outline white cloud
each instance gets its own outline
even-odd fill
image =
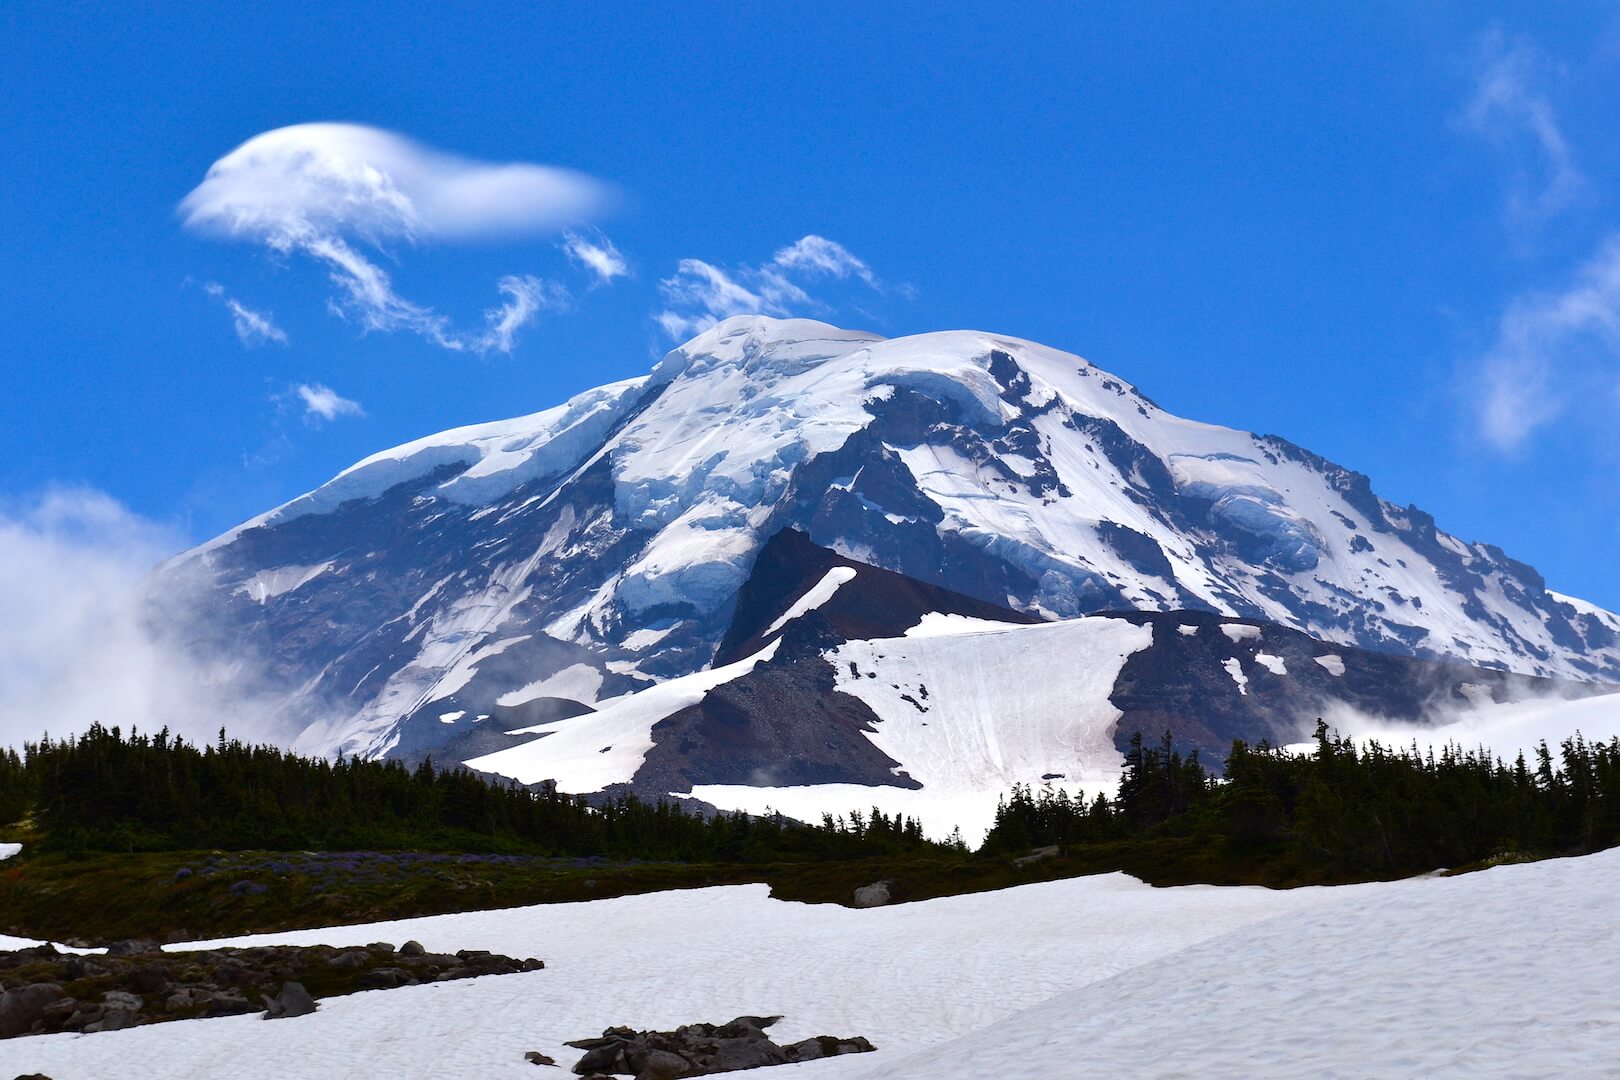
[[[665,308],[653,317],[668,335],[678,340],[699,333],[724,319],[739,314],[761,314],[779,317],[825,311],[826,307],[792,278],[856,279],[875,290],[883,288],[866,263],[838,243],[815,235],[808,235],[777,251],[770,261],[758,267],[740,267],[729,271],[699,259],[682,259],[673,275],[659,283]]]
[[[313,384],[300,384],[294,387],[294,393],[304,405],[306,420],[331,421],[342,416],[365,416],[363,408],[358,402],[343,397],[327,386],[317,383]]]
[[[269,342],[287,344],[288,336],[275,322],[271,313],[257,311],[247,307],[231,296],[217,283],[210,282],[203,286],[205,292],[222,303],[232,315],[235,333],[243,345],[250,348]]]
[[[512,351],[518,331],[543,310],[558,310],[566,307],[569,300],[568,292],[562,286],[530,276],[506,276],[499,281],[498,288],[507,299],[502,305],[485,311],[486,329],[474,345],[481,352],[495,351],[508,353]]]
[[[280,128],[257,135],[214,163],[201,184],[185,197],[180,206],[187,227],[231,237],[295,243],[308,234],[351,234],[376,242],[386,239],[459,239],[501,237],[562,228],[600,213],[612,196],[609,186],[576,171],[527,163],[496,164],[471,160],[428,148],[398,134],[357,124],[313,123]]]
[[[1519,158],[1507,209],[1516,224],[1548,217],[1573,204],[1586,189],[1587,181],[1577,165],[1553,106],[1542,87],[1554,69],[1546,56],[1524,40],[1509,41],[1497,28],[1485,34],[1478,55],[1474,92],[1463,116],[1469,126]]]
[[[610,284],[615,278],[627,276],[629,272],[628,264],[611,240],[599,233],[589,236],[577,231],[570,230],[564,233],[564,249],[568,256],[593,273],[597,280],[597,284]]]
[[[193,738],[210,738],[223,722],[243,737],[285,740],[296,730],[274,714],[284,695],[274,692],[241,647],[213,650],[200,645],[207,635],[201,619],[185,605],[185,588],[172,578],[173,591],[148,596],[142,582],[159,561],[187,543],[179,532],[138,516],[105,494],[85,489],[57,489],[24,502],[0,505],[0,668],[0,744],[81,731],[94,721],[152,731],[164,726]]]
[[[1613,383],[1615,357],[1620,356],[1620,238],[1612,237],[1562,291],[1521,295],[1510,304],[1500,320],[1495,343],[1481,364],[1478,414],[1482,435],[1499,449],[1512,451],[1582,398],[1596,402],[1612,395],[1586,393],[1591,381]],[[1605,420],[1611,424],[1613,409],[1608,409]]]
[[[179,207],[185,227],[201,233],[262,244],[279,254],[301,253],[325,264],[339,293],[331,308],[368,331],[408,331],[452,351],[510,348],[511,334],[455,334],[445,316],[396,294],[389,274],[359,247],[510,237],[576,225],[605,208],[613,195],[608,185],[571,170],[526,163],[495,164],[470,160],[423,146],[399,135],[360,124],[298,124],[262,133],[215,162]],[[498,286],[508,297],[507,308],[525,303],[508,284],[534,279],[507,277]]]
[[[807,235],[794,243],[777,251],[772,261],[773,265],[784,270],[803,270],[839,278],[856,277],[875,289],[878,283],[867,264],[838,243],[816,235]]]

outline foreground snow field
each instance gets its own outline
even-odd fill
[[[578,1055],[561,1044],[618,1023],[661,1028],[748,1013],[784,1013],[776,1036],[784,1041],[821,1033],[869,1036],[880,1053],[783,1067],[782,1073],[832,1079],[1128,1076],[1611,1075],[1620,1043],[1620,1009],[1611,990],[1620,937],[1608,908],[1620,888],[1620,851],[1442,879],[1289,891],[1204,887],[1154,889],[1118,874],[866,911],[772,901],[762,886],[728,887],[260,936],[233,941],[349,944],[416,937],[431,949],[482,948],[546,958],[546,971],[367,993],[324,1002],[316,1015],[266,1024],[255,1016],[179,1022],[98,1034],[35,1037],[0,1043],[0,1074],[39,1071],[58,1080],[109,1078],[561,1077],[523,1062],[523,1051],[540,1050],[570,1064]]]

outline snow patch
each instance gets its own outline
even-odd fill
[[[1243,672],[1241,663],[1235,656],[1225,660],[1222,665],[1237,686],[1241,695],[1247,696],[1247,692],[1248,676]]]
[[[466,710],[458,710],[439,714],[438,718],[441,723],[450,724],[454,724],[466,715]]]
[[[1178,626],[1178,632],[1183,636],[1195,636],[1198,632],[1200,628],[1196,625],[1182,624]]]
[[[1284,676],[1288,674],[1285,662],[1281,657],[1261,652],[1256,654],[1255,660],[1273,674],[1279,676]]]
[[[835,566],[827,571],[825,575],[767,628],[764,636],[769,637],[775,634],[790,622],[830,601],[840,587],[856,577],[856,569],[846,566]]]
[[[1345,673],[1345,665],[1341,656],[1334,654],[1313,657],[1314,662],[1336,677],[1342,677]]]
[[[540,698],[561,698],[574,700],[593,707],[597,704],[604,678],[602,670],[580,662],[564,668],[544,678],[502,695],[495,702],[501,707],[515,707]]]
[[[612,784],[630,782],[653,746],[652,729],[659,721],[688,706],[697,704],[711,689],[745,675],[759,663],[770,660],[779,645],[777,640],[753,655],[729,665],[677,678],[614,700],[599,711],[510,732],[544,736],[527,743],[463,762],[470,768],[509,777],[525,784],[553,779],[561,791],[588,795]]]
[[[1258,626],[1234,623],[1224,623],[1219,626],[1221,631],[1234,645],[1244,640],[1258,639],[1262,633]]]
[[[295,591],[322,574],[332,570],[334,563],[324,562],[313,566],[287,566],[261,571],[240,584],[234,592],[238,595],[243,595],[261,605],[276,597]]]

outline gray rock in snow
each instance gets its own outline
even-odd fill
[[[892,900],[888,881],[879,881],[870,885],[854,889],[853,900],[854,906],[858,908],[869,908],[887,905]]]
[[[316,1012],[318,1008],[317,1002],[301,983],[294,981],[285,983],[276,998],[263,997],[267,1007],[264,1019],[276,1019],[300,1016]]]

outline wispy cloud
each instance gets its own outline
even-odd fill
[[[287,344],[288,336],[275,322],[270,312],[251,309],[229,295],[220,283],[208,282],[202,287],[208,295],[220,301],[232,315],[234,330],[243,345],[250,348],[269,342]]]
[[[628,275],[629,269],[627,262],[609,238],[599,233],[587,234],[570,229],[564,235],[563,247],[569,257],[591,272],[599,285],[610,284],[614,279]]]
[[[232,731],[247,737],[284,741],[297,729],[275,715],[289,688],[272,688],[254,658],[238,644],[216,650],[204,644],[210,637],[205,615],[188,607],[189,585],[177,576],[160,593],[148,594],[142,582],[157,563],[187,543],[182,533],[144,518],[99,491],[75,488],[53,490],[26,500],[0,503],[0,668],[0,745],[80,731],[95,721],[152,731],[164,726],[193,738],[210,738],[225,717]]]
[[[447,318],[396,293],[390,275],[363,251],[392,243],[447,242],[512,236],[566,228],[599,213],[613,197],[608,185],[572,170],[526,163],[499,164],[480,162],[437,151],[390,132],[355,124],[302,124],[262,133],[215,162],[179,207],[185,227],[204,234],[259,243],[279,254],[299,253],[324,263],[338,291],[330,307],[368,331],[408,331],[452,351],[510,351],[518,327],[541,308],[536,305],[506,333],[455,333]],[[526,277],[506,277],[498,286],[508,299],[501,312],[522,308]]]
[[[783,271],[798,271],[838,278],[856,277],[872,288],[879,288],[878,282],[867,264],[838,243],[816,235],[808,235],[776,252],[771,265]]]
[[[1491,140],[1514,159],[1507,205],[1511,221],[1519,227],[1554,215],[1578,201],[1587,186],[1546,89],[1557,69],[1547,56],[1527,41],[1508,38],[1498,27],[1484,34],[1477,54],[1475,87],[1462,117],[1468,126]]]
[[[343,397],[323,384],[297,384],[292,390],[304,407],[306,420],[328,422],[344,416],[361,417],[365,415],[364,410],[358,402]]]
[[[1500,319],[1494,344],[1479,366],[1478,417],[1481,433],[1489,443],[1506,452],[1517,449],[1539,430],[1565,413],[1578,398],[1610,401],[1603,422],[1612,426],[1615,361],[1620,357],[1620,236],[1612,237],[1561,290],[1525,294],[1513,300]],[[1593,381],[1608,387],[1608,392],[1586,393]]]
[[[518,331],[542,311],[567,309],[570,301],[569,292],[560,284],[525,275],[503,277],[498,284],[499,291],[507,298],[504,303],[485,312],[486,330],[477,340],[477,347],[482,351],[511,352]]]
[[[762,314],[782,317],[827,311],[827,307],[795,280],[854,279],[877,291],[883,287],[866,263],[837,242],[810,234],[777,251],[769,262],[753,267],[744,266],[728,270],[698,259],[682,259],[673,275],[659,283],[664,307],[653,318],[669,336],[678,340],[702,332],[725,318],[739,314]]]

